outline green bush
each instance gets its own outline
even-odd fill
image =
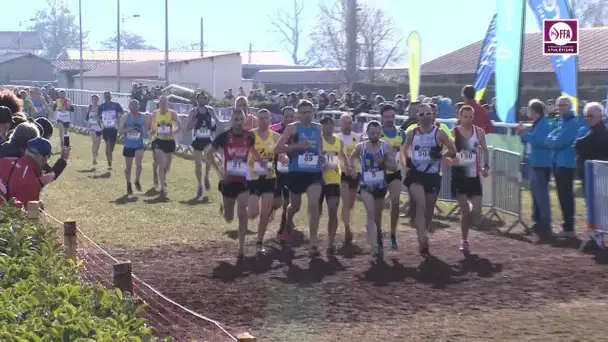
[[[62,246],[57,243],[57,229],[31,223],[17,210],[3,205],[0,209],[0,341],[147,341],[152,339],[151,329],[147,326],[144,319],[137,316],[143,308],[133,297],[121,294],[120,290],[107,290],[100,286],[84,285],[77,276],[77,265],[65,258]]]

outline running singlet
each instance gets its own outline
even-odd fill
[[[335,134],[333,135],[334,141],[332,145],[323,137],[323,154],[325,158],[326,164],[323,171],[323,180],[325,184],[340,184],[341,180],[340,156],[341,148],[341,141],[339,137]]]
[[[87,117],[86,119],[90,129],[96,132],[100,132],[102,129],[100,121],[101,123],[101,118],[99,114],[99,107],[98,105],[96,109],[91,105],[90,105],[88,110]]]
[[[283,122],[280,122],[269,126],[269,130],[274,131],[282,135],[285,128],[285,124],[284,126]]]
[[[223,153],[224,171],[226,175],[226,180],[230,182],[246,182],[248,173],[249,173],[247,162],[248,162],[249,151],[252,145],[250,140],[251,136],[249,132],[244,131],[242,135],[234,135],[231,129],[226,132],[226,142],[223,147]],[[255,146],[255,139],[253,142]]]
[[[129,148],[140,148],[144,147],[143,135],[144,131],[144,119],[141,113],[137,113],[137,116],[134,118],[132,114],[128,114],[127,118],[125,122],[125,131],[127,131],[124,138],[124,147]]]
[[[344,151],[347,158],[351,155],[354,150],[361,139],[359,134],[353,133],[349,135],[345,135],[341,133],[340,132],[339,136],[344,146]],[[357,172],[361,172],[361,167],[360,163],[355,164],[355,168]],[[342,164],[342,168],[346,166]]]
[[[277,158],[279,157],[275,158],[275,167],[277,172],[282,173],[288,173],[289,171],[289,166],[290,165],[279,162]],[[285,125],[281,122],[269,126],[269,130],[274,131],[282,135],[284,131],[285,127]]]
[[[293,153],[290,159],[289,170],[291,172],[303,172],[318,173],[322,172],[319,159],[320,134],[319,123],[311,123],[311,127],[305,127],[299,122],[295,122],[296,130],[296,134],[293,138],[295,144],[301,142],[308,141],[309,145],[307,149],[298,151]]]
[[[249,163],[251,178],[253,180],[257,179],[262,176],[265,176],[265,179],[273,179],[276,177],[273,165],[275,140],[273,132],[268,132],[267,140],[263,140],[257,128],[251,131],[254,135],[254,148],[259,153],[261,158],[266,162],[266,167],[262,167],[261,163],[254,160],[253,156],[249,154]]]
[[[441,159],[437,158],[434,154],[440,154],[440,147],[436,140],[437,131],[440,129],[434,125],[433,128],[429,133],[422,133],[419,127],[413,130],[413,140],[410,155],[410,159],[413,165],[413,167],[416,171],[426,173],[439,173],[440,169],[440,163]]]
[[[377,156],[383,157],[389,148],[388,143],[381,141],[379,151],[371,152],[367,150],[368,142],[361,144],[361,154],[360,167],[362,171],[362,176],[360,181],[360,185],[362,188],[375,189],[382,189],[387,187],[385,171],[386,171],[383,165],[377,164],[375,160]]]
[[[155,138],[161,140],[174,140],[173,131],[174,122],[172,112],[170,111],[162,114],[158,108],[154,113],[154,121],[153,126],[155,133]]]
[[[101,115],[101,120],[104,129],[116,129],[118,117],[118,113],[122,113],[123,111],[122,107],[118,103],[112,102],[105,102],[100,105],[98,110]]]
[[[213,109],[209,107],[205,106],[207,112],[201,112],[198,107],[194,109],[196,117],[195,125],[193,131],[193,140],[204,140],[211,139],[212,132],[215,132],[216,128],[216,123],[214,119],[210,113]]]
[[[463,136],[457,128],[454,128],[453,132],[454,140],[458,142],[457,147],[457,154],[459,161],[459,165],[455,167],[463,168],[465,177],[475,178],[479,176],[479,140],[477,132],[477,128],[473,126],[473,135],[467,139]]]
[[[43,103],[44,99],[40,98],[32,98],[31,101],[34,107],[35,107],[36,113],[34,114],[34,118],[43,117],[45,116],[44,107]]]
[[[69,99],[57,99],[54,110],[55,110],[56,114],[56,119],[57,121],[66,122],[70,122],[71,120],[71,116],[69,111],[70,107],[70,103]]]
[[[401,155],[400,151],[406,140],[406,136],[405,132],[401,129],[396,127],[392,127],[394,128],[388,129],[382,128],[382,135],[381,140],[386,142],[388,145],[388,149],[394,158],[397,165],[400,166],[400,161]],[[392,171],[386,170],[386,173],[395,173]]]

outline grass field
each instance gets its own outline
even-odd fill
[[[417,256],[414,235],[405,218],[399,224],[400,251],[388,253],[385,265],[370,265],[370,257],[363,252],[323,259],[320,263],[309,262],[304,248],[298,248],[292,266],[283,263],[278,248],[272,245],[271,259],[264,263],[248,258],[245,271],[233,267],[236,250],[235,224],[227,224],[218,216],[219,194],[213,180],[208,203],[191,201],[196,189],[192,162],[182,158],[175,158],[168,181],[169,201],[160,202],[144,193],[137,194],[133,201],[125,201],[122,146],[117,146],[114,169],[106,173],[103,156],[97,170],[91,170],[90,143],[87,137],[74,135],[72,139],[73,150],[66,173],[47,189],[44,198],[47,211],[61,219],[74,219],[85,233],[117,257],[134,261],[134,272],[170,297],[194,310],[218,320],[237,330],[248,330],[266,341],[354,341],[457,340],[601,340],[608,331],[608,309],[599,299],[605,299],[608,260],[601,255],[596,256],[583,254],[576,249],[578,242],[556,241],[550,244],[538,244],[533,237],[476,231],[470,236],[475,255],[466,259],[457,250],[459,235],[457,222],[452,219],[439,219],[431,239],[434,258],[424,262]],[[353,213],[358,244],[367,252],[367,245],[363,237],[363,208],[358,203]],[[145,154],[142,184],[145,193],[152,184],[151,153]],[[581,232],[585,221],[583,199],[577,199],[577,229]],[[553,198],[554,231],[559,231],[560,211]],[[305,215],[299,214],[295,223],[307,234]],[[525,221],[529,216],[530,200],[527,192],[524,197]],[[254,254],[253,236],[248,239],[248,254]],[[278,222],[272,222],[267,237],[272,238]],[[320,232],[325,231],[327,222],[323,217]],[[257,223],[252,221],[250,231],[256,231]],[[388,230],[388,218],[385,214],[384,227]],[[338,240],[343,230],[340,224]]]

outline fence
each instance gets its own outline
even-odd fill
[[[109,288],[113,286],[133,295],[146,304],[145,313],[155,334],[159,336],[170,336],[178,341],[189,341],[193,339],[199,339],[217,341],[256,341],[247,333],[235,337],[219,322],[186,308],[167,297],[133,273],[131,261],[120,261],[97,244],[79,229],[75,221],[61,221],[40,208],[40,202],[27,202],[27,217],[34,221],[55,226],[63,231],[63,243],[65,247],[66,256],[75,262],[82,261],[80,276],[84,282],[103,285]]]
[[[67,89],[61,88],[57,90],[64,90],[66,93],[66,97],[70,99],[73,105],[84,106],[88,106],[91,102],[91,95],[98,95],[102,100],[104,91],[95,91],[76,89]],[[128,104],[130,100],[130,93],[123,93],[111,92],[113,101],[118,103],[124,108],[128,108]],[[9,88],[28,89],[34,88],[30,86],[16,85],[3,85],[3,87]]]
[[[604,161],[586,161],[585,166],[585,197],[587,208],[587,222],[589,237],[590,240],[594,240],[599,248],[604,248],[608,247],[608,240],[605,239],[608,232],[608,162]]]

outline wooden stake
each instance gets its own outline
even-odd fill
[[[127,292],[133,295],[133,286],[132,269],[132,265],[130,261],[125,261],[113,265],[113,276],[114,286],[120,289],[123,293]]]
[[[237,341],[240,342],[255,342],[256,340],[256,338],[247,332],[245,332],[238,335],[237,336]]]
[[[77,254],[78,243],[77,238],[77,226],[75,221],[64,221],[64,245],[66,249],[66,256],[70,259],[74,261],[74,263],[78,263]]]
[[[27,216],[28,219],[34,221],[39,221],[40,213],[40,205],[39,201],[29,201],[26,206]]]

